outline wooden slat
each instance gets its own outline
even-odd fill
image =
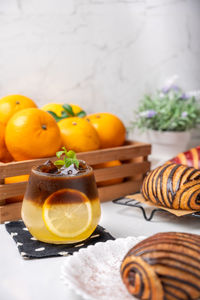
[[[6,163],[6,164],[0,166],[0,178],[4,178],[8,177],[21,175],[30,174],[30,171],[33,166],[40,165],[44,163],[48,158],[44,158],[42,159],[38,159],[23,161]]]
[[[0,199],[0,205],[4,205],[6,203],[5,198],[4,199]],[[4,179],[0,179],[0,184],[4,184]]]
[[[0,185],[0,200],[24,194],[27,184],[27,182],[20,182],[18,183],[6,184]]]
[[[16,203],[9,204],[1,206],[0,207],[0,224],[4,223],[6,221],[12,221],[21,219],[21,210],[22,202],[18,202]]]
[[[4,198],[5,199],[0,199],[0,205],[5,205],[6,203],[6,199]]]
[[[151,153],[151,145],[135,142],[130,143],[130,144],[119,147],[112,148],[93,151],[80,153],[77,154],[77,157],[86,161],[90,165],[92,165],[113,160],[127,160],[135,157],[146,156]],[[52,156],[51,158],[47,158],[30,160],[17,162],[13,162],[4,164],[0,164],[0,178],[5,178],[7,177],[20,175],[29,174],[31,169],[34,165],[39,165],[44,163],[47,159],[51,159],[53,162],[56,158]]]
[[[101,202],[110,201],[127,195],[133,193],[139,192],[142,184],[142,181],[131,181],[133,180],[125,182],[115,185],[108,186],[106,187],[98,188],[99,196]]]
[[[100,188],[98,188],[99,196],[101,202],[104,202],[113,200],[117,198],[125,196],[128,194],[134,193],[139,191],[142,183],[141,181],[128,181],[119,184]],[[21,218],[21,210],[22,202],[16,202],[18,203],[13,203],[1,206],[0,207],[0,223],[4,223],[6,221],[12,221],[17,220]]]
[[[145,162],[135,163],[129,163],[123,164],[119,166],[112,167],[99,169],[94,170],[95,177],[97,182],[98,182],[110,179],[119,178],[123,178],[133,176],[136,174],[139,175],[141,175],[145,173],[149,170],[150,170],[150,162],[146,161]]]
[[[101,163],[113,160],[127,160],[136,157],[149,155],[151,152],[151,145],[147,144],[135,143],[132,144],[113,148],[105,149],[89,152],[82,153],[78,154],[78,158],[85,160],[88,164],[92,165]]]

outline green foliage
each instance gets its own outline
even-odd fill
[[[200,123],[200,108],[199,104],[194,97],[190,97],[183,93],[180,88],[176,87],[172,87],[167,91],[163,91],[159,90],[153,95],[145,95],[141,101],[137,110],[134,115],[135,115],[134,121],[132,123],[132,128],[138,128],[142,130],[150,129],[154,130],[165,131],[185,131],[196,127],[196,125]]]
[[[64,167],[68,168],[71,165],[73,164],[76,165],[77,169],[79,166],[79,162],[77,158],[76,159],[76,154],[75,152],[71,150],[67,151],[65,147],[62,147],[63,150],[62,151],[58,151],[56,154],[56,155],[58,159],[58,160],[53,163],[58,167],[66,166]],[[64,155],[63,160],[59,159]]]
[[[52,111],[48,111],[48,113],[49,113],[53,116],[57,123],[58,122],[66,118],[73,117],[78,117],[82,118],[86,116],[86,112],[84,111],[83,110],[76,114],[74,112],[71,105],[67,104],[63,104],[65,105],[62,105],[63,109],[62,114],[63,115],[59,116],[55,113]]]

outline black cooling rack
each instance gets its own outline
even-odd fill
[[[134,199],[124,198],[121,198],[111,201],[115,204],[121,205],[128,206],[136,208],[139,208],[142,212],[143,216],[146,221],[151,221],[154,216],[156,212],[166,212],[168,211],[161,209],[163,208],[156,208],[148,206],[144,203],[142,203]],[[191,216],[200,218],[200,212],[196,212],[189,215]],[[146,209],[147,211],[147,207],[148,209],[149,211],[149,207],[151,209],[150,213],[147,214]]]

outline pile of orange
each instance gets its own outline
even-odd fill
[[[82,108],[74,104],[70,104],[71,108],[73,112],[73,116],[68,110],[68,118],[64,118],[58,121],[58,125],[60,129],[62,140],[63,145],[68,149],[72,149],[77,152],[82,152],[106,148],[110,148],[123,145],[125,140],[126,135],[126,131],[125,127],[123,123],[116,115],[109,113],[97,113],[86,115],[81,119],[78,115],[82,112]],[[51,111],[59,117],[61,117],[64,110],[62,104],[58,103],[52,103],[44,106],[40,109],[47,111]]]
[[[20,95],[10,95],[0,99],[0,162],[6,163],[12,161],[18,161],[38,158],[55,156],[55,153],[63,146],[76,152],[83,152],[112,147],[120,146],[124,144],[126,133],[125,127],[121,120],[113,114],[109,113],[98,113],[86,115],[82,108],[74,104],[51,103],[44,105],[40,110],[34,101],[27,97]],[[8,179],[6,183],[22,181],[27,180],[27,177],[20,177]],[[111,163],[103,167],[108,167],[114,165]]]

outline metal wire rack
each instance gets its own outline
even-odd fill
[[[152,207],[151,209],[149,206],[147,208],[146,204],[144,203],[142,203],[134,199],[126,198],[121,198],[111,201],[115,204],[121,205],[128,206],[136,208],[139,208],[142,212],[143,216],[146,221],[151,221],[154,216],[156,212],[166,212],[168,211],[161,209],[163,208],[156,208]],[[200,212],[195,212],[190,215],[192,216],[200,218]],[[148,209],[149,211],[149,207],[151,210],[151,211],[148,217],[146,210],[144,210],[148,208]]]

